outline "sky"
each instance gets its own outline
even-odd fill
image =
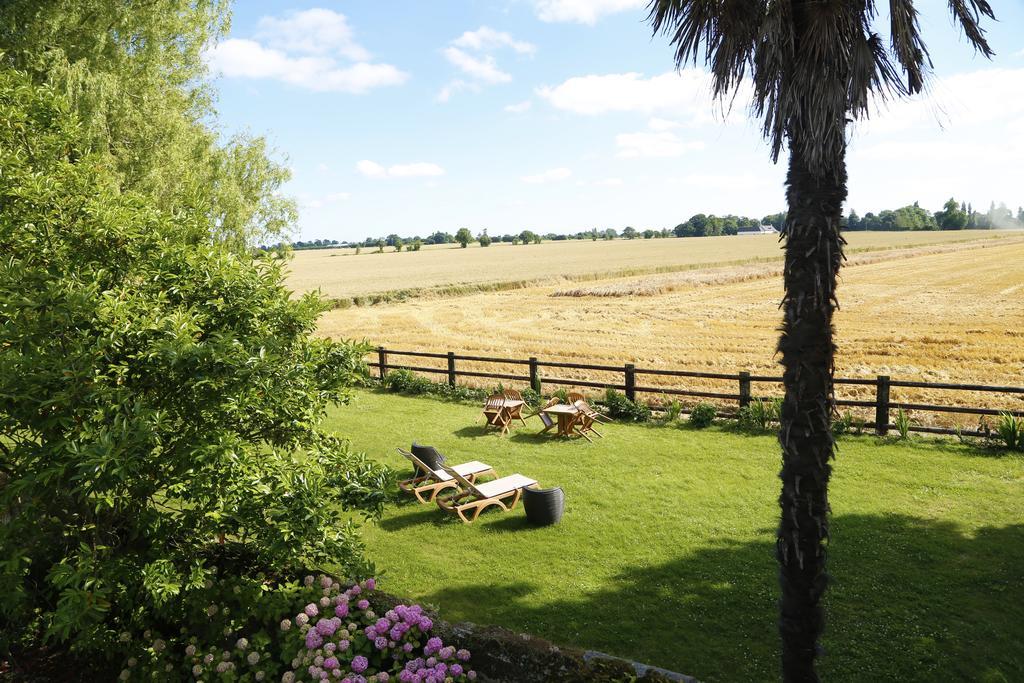
[[[297,198],[301,210],[296,239],[354,240],[394,233],[409,236],[468,227],[476,233],[576,232],[590,228],[670,228],[696,213],[761,216],[784,209],[784,159],[775,165],[741,94],[730,106],[712,100],[706,71],[698,66],[676,70],[667,38],[651,35],[642,0],[364,0],[300,2],[242,0],[236,1],[230,34],[205,54],[216,80],[222,134],[245,132],[265,136],[294,175],[283,191]],[[933,211],[952,195],[985,210],[991,201],[1024,204],[1024,1],[994,1],[998,22],[988,22],[988,38],[997,55],[990,61],[975,53],[952,23],[944,0],[918,0],[922,27],[936,69],[927,94],[891,104],[851,130],[848,207],[862,214],[917,202]]]

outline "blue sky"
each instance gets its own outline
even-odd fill
[[[783,209],[783,163],[772,165],[756,124],[748,121],[742,95],[727,116],[709,98],[706,74],[699,68],[675,72],[667,40],[649,35],[643,0],[366,0],[303,2],[236,1],[231,33],[207,55],[220,91],[221,123],[225,134],[243,130],[267,136],[294,172],[286,191],[300,200],[299,239],[359,239],[396,232],[405,236],[466,227],[494,235],[530,229],[544,233],[611,227],[671,227],[697,212],[760,216]],[[992,200],[1024,205],[1024,2],[995,2],[999,23],[990,23],[989,38],[998,55],[991,62],[975,55],[950,22],[946,1],[920,0],[922,21],[937,73],[927,97],[893,105],[854,131],[850,151],[850,206],[862,214],[916,201],[933,210],[952,194],[985,209]]]

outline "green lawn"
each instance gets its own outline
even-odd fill
[[[546,637],[556,642],[601,650],[694,675],[703,680],[770,680],[777,677],[776,572],[773,554],[779,457],[773,437],[747,436],[727,430],[610,425],[594,444],[536,435],[540,424],[535,418],[506,437],[482,433],[478,407],[361,391],[354,402],[331,413],[330,424],[356,447],[404,470],[406,464],[393,450],[416,439],[437,446],[455,463],[478,458],[496,467],[500,474],[521,473],[566,490],[566,516],[559,526],[537,529],[527,525],[520,507],[510,513],[487,512],[472,526],[463,525],[432,506],[403,503],[391,507],[380,524],[364,528],[370,555],[383,571],[385,590],[439,606],[446,619],[496,624]],[[841,440],[834,473],[829,621],[822,670],[825,680],[1024,680],[1024,458],[995,456],[948,442],[890,443],[866,436]]]

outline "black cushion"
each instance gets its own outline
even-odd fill
[[[432,446],[423,445],[413,442],[411,448],[413,454],[429,467],[434,470],[440,470],[442,465],[446,464],[446,460],[444,456]]]

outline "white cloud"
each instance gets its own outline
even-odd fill
[[[716,102],[712,95],[710,75],[700,69],[690,68],[679,72],[673,71],[647,78],[636,72],[618,74],[592,75],[573,77],[556,86],[544,86],[537,89],[537,94],[559,109],[585,115],[595,115],[613,112],[635,112],[649,114],[660,112],[671,112],[673,116],[686,119],[690,123],[713,122],[712,112],[725,109],[722,103]],[[733,108],[742,107],[750,101],[745,88],[734,100]]]
[[[539,18],[546,22],[573,22],[593,25],[601,16],[629,10],[643,8],[649,0],[534,0],[533,4]]]
[[[534,184],[553,182],[568,179],[572,174],[568,168],[557,168],[544,171],[534,175],[525,176],[521,178],[523,182]]]
[[[1022,49],[1012,54],[1014,55],[1012,56],[1019,57],[1024,57],[1024,49]]]
[[[1007,84],[1024,83],[1024,68],[1014,69],[991,68],[936,78],[926,93],[912,98],[899,100],[880,107],[871,119],[858,125],[859,132],[867,135],[912,130],[925,130],[933,134],[943,128],[962,126],[973,127],[1024,114],[1024,87],[1007,87]]]
[[[316,169],[319,172],[326,172],[330,170],[328,165],[325,163],[321,163],[317,164]]]
[[[648,120],[648,127],[653,130],[658,131],[664,131],[674,129],[682,126],[682,124],[676,121],[655,117]]]
[[[522,113],[530,109],[532,103],[529,99],[521,102],[513,104],[507,105],[503,108],[506,112],[517,113]]]
[[[616,135],[616,145],[619,150],[617,156],[627,158],[678,157],[689,151],[704,149],[705,145],[702,141],[684,141],[670,131],[654,132],[645,131],[634,133]]]
[[[458,38],[452,41],[452,45],[462,48],[483,51],[493,50],[502,47],[509,47],[519,54],[532,55],[536,50],[536,46],[528,42],[515,40],[509,33],[497,31],[486,26],[482,26],[475,31],[466,31]]]
[[[489,55],[477,58],[456,47],[447,47],[442,51],[447,60],[469,76],[485,83],[492,84],[511,81],[511,75],[498,69],[494,58]]]
[[[462,90],[479,91],[482,86],[510,82],[513,76],[499,68],[495,59],[489,52],[507,47],[520,54],[533,54],[537,47],[524,41],[517,41],[508,33],[500,32],[482,25],[477,31],[467,31],[452,41],[450,45],[442,49],[442,53],[448,61],[462,72],[465,77],[452,80],[441,89],[436,97],[437,102],[447,102],[453,94]]]
[[[305,54],[339,54],[353,61],[367,61],[371,58],[368,52],[354,41],[354,33],[344,15],[322,8],[315,8],[291,14],[288,18],[262,17],[259,22],[259,30],[255,37],[265,42],[270,46],[288,52],[297,52]]]
[[[608,178],[601,180],[594,183],[595,185],[608,187],[617,186],[621,186],[624,184],[622,178]]]
[[[429,177],[444,175],[444,169],[437,164],[426,162],[415,162],[393,165],[386,168],[380,164],[369,160],[362,160],[356,163],[356,170],[366,177],[375,179],[394,178]]]
[[[328,205],[342,201],[347,201],[351,195],[347,192],[334,192],[321,197],[312,197],[308,195],[300,195],[300,203],[302,208],[317,209],[323,208]]]
[[[436,96],[435,100],[442,103],[447,102],[456,92],[465,91],[478,92],[482,88],[479,84],[470,82],[462,79],[455,79],[443,86]]]
[[[204,56],[211,69],[227,77],[275,80],[317,92],[340,92],[360,94],[377,87],[402,84],[409,76],[393,65],[369,62],[369,52],[353,41],[353,33],[344,15],[324,9],[312,9],[283,18],[263,17],[259,23],[260,29],[253,39],[233,38],[225,40],[209,49]]]

